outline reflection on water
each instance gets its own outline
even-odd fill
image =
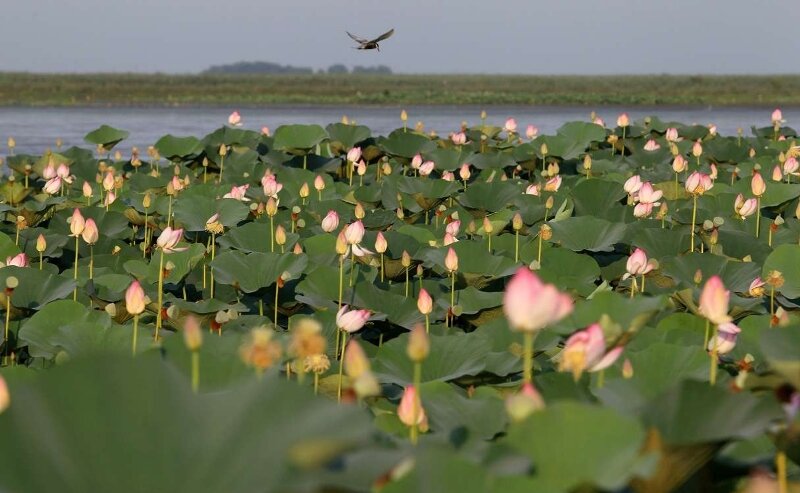
[[[7,155],[6,140],[10,135],[16,139],[18,153],[41,153],[61,137],[66,148],[73,145],[85,146],[83,135],[105,123],[129,131],[131,136],[118,147],[124,152],[135,146],[144,149],[165,134],[202,137],[223,125],[234,108],[218,107],[141,108],[0,108],[0,155]],[[407,108],[410,126],[422,120],[427,130],[434,130],[441,134],[456,130],[463,120],[472,125],[478,123],[481,109],[487,109],[487,123],[501,126],[507,117],[515,117],[521,131],[529,124],[537,125],[541,133],[551,134],[566,121],[588,120],[592,107],[540,106],[455,107],[449,106],[419,106]],[[371,128],[374,135],[385,135],[400,125],[400,107],[317,106],[299,107],[280,106],[276,107],[240,108],[245,128],[259,130],[263,125],[273,129],[279,125],[293,123],[314,123],[322,125],[340,121],[343,115]],[[728,108],[666,107],[644,108],[600,107],[593,110],[610,125],[614,125],[618,114],[626,110],[633,119],[655,114],[664,121],[703,124],[714,123],[722,135],[735,135],[739,127],[749,136],[750,126],[769,126],[772,108],[764,107]],[[800,115],[800,108],[783,109],[783,115],[791,126]]]

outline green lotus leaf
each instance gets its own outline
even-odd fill
[[[164,263],[171,262],[174,268],[163,278],[164,284],[178,284],[200,261],[204,257],[206,250],[204,245],[195,243],[187,247],[185,251],[171,253],[164,256]],[[158,281],[159,262],[160,252],[147,263],[141,260],[129,260],[123,263],[124,270],[135,277],[141,282],[155,285]]]
[[[465,391],[454,385],[441,381],[430,381],[421,386],[420,395],[432,432],[452,434],[462,428],[471,438],[489,440],[503,430],[507,424],[507,420],[504,402],[497,393],[485,387],[480,389],[473,395],[468,397]]]
[[[210,263],[211,267],[214,271],[216,281],[224,284],[235,285],[246,294],[274,284],[284,272],[288,272],[291,279],[298,279],[308,264],[308,257],[304,255],[269,253],[253,253],[247,254],[236,251],[229,251],[218,255],[215,260]]]
[[[600,269],[596,261],[591,256],[579,254],[564,248],[548,248],[543,251],[541,268],[537,272],[544,281],[555,284],[561,289],[570,289],[575,290],[583,296],[587,296],[595,290],[595,283],[600,276]]]
[[[767,257],[761,270],[761,278],[766,279],[771,271],[778,271],[783,275],[784,283],[777,291],[790,298],[800,298],[800,246],[796,245],[780,245]]]
[[[226,126],[222,126],[213,132],[207,135],[203,139],[204,146],[212,146],[218,149],[220,145],[224,144],[229,146],[238,144],[245,145],[249,147],[257,147],[261,137],[260,133],[250,130]]]
[[[27,309],[40,310],[52,301],[62,299],[72,294],[76,284],[72,278],[39,270],[35,268],[8,266],[0,269],[0,285],[5,286],[6,279],[11,276],[16,277],[19,282],[11,297],[11,302],[14,307]]]
[[[62,350],[66,350],[65,346],[72,337],[80,338],[81,334],[92,332],[107,335],[112,326],[111,320],[106,312],[86,310],[83,304],[70,300],[58,300],[48,304],[21,325],[18,336],[20,340],[28,346],[28,350],[31,356],[52,359]]]
[[[154,145],[161,155],[169,160],[175,161],[195,155],[202,151],[202,145],[200,141],[194,137],[177,137],[169,134],[160,138]]]
[[[574,251],[586,251],[600,252],[613,250],[614,245],[622,241],[625,234],[625,224],[611,222],[591,216],[580,216],[549,223],[553,230],[553,236],[552,240]]]
[[[332,143],[338,142],[343,146],[344,150],[348,150],[357,144],[371,138],[371,131],[368,127],[361,125],[352,125],[340,123],[334,123],[327,125],[326,130]]]
[[[183,227],[188,231],[204,231],[206,227],[206,221],[215,214],[219,214],[219,222],[229,228],[233,227],[244,220],[249,216],[250,211],[246,203],[233,199],[216,200],[213,188],[204,186],[196,186],[185,191],[174,204],[174,214],[176,223]]]
[[[282,125],[275,129],[273,146],[277,149],[284,150],[293,150],[298,149],[307,150],[312,148],[328,138],[327,132],[320,125],[304,125],[297,124],[293,125]]]
[[[791,383],[796,388],[800,388],[800,331],[797,330],[797,325],[792,327],[776,328],[769,330],[762,330],[760,337],[760,347],[772,367]]]
[[[6,234],[0,233],[0,261],[6,262],[5,261],[7,257],[12,257],[20,253],[20,249],[10,237]]]
[[[468,208],[491,212],[499,211],[507,207],[511,201],[523,192],[518,185],[512,182],[497,182],[478,182],[471,184],[463,194],[458,199],[461,205]]]
[[[758,265],[753,263],[732,261],[719,256],[701,254],[696,252],[679,257],[671,257],[660,260],[662,273],[673,278],[681,285],[685,287],[694,287],[694,275],[699,269],[704,280],[714,275],[719,275],[727,288],[735,292],[747,292],[751,282],[760,275]]]
[[[635,231],[631,239],[632,246],[640,248],[645,251],[649,258],[661,259],[670,256],[676,256],[681,254],[687,250],[690,243],[689,232],[680,230],[675,230],[656,228],[642,228]]]
[[[571,190],[570,194],[575,205],[575,213],[577,216],[588,215],[596,215],[599,217],[610,220],[617,220],[620,216],[619,209],[626,210],[619,202],[628,195],[619,183],[597,179],[591,179],[580,182]]]
[[[641,327],[656,313],[665,306],[666,300],[661,296],[638,297],[630,298],[616,292],[598,292],[590,299],[578,301],[570,318],[569,329],[582,328],[599,321],[602,316],[606,315],[624,331],[630,330],[634,331]]]
[[[494,176],[496,180],[499,179],[499,174],[502,169],[511,166],[515,166],[516,162],[513,157],[506,153],[486,151],[471,157],[469,162],[476,168],[482,170],[491,170],[490,176]]]
[[[386,493],[403,493],[413,491],[419,493],[438,493],[442,492],[481,493],[486,492],[489,481],[489,476],[485,469],[467,460],[453,452],[437,448],[427,448],[418,454],[410,472],[396,481],[392,481],[385,486],[382,491]],[[502,491],[509,493],[518,493],[504,485]]]
[[[117,144],[129,136],[129,132],[111,127],[107,125],[101,125],[100,127],[90,132],[84,136],[84,140],[88,143],[98,145],[102,145],[105,149],[110,150]]]
[[[432,141],[426,136],[411,132],[405,132],[401,129],[392,132],[388,137],[378,139],[379,144],[387,154],[403,158],[411,159],[417,154],[421,154],[429,152],[436,148],[436,143]]]

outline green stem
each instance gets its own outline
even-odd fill
[[[78,277],[78,269],[79,247],[79,235],[76,235],[75,240],[75,247],[74,270],[74,275],[73,277],[77,284]],[[77,285],[75,286],[73,293],[73,300],[77,302]]]
[[[214,272],[213,267],[210,267],[210,298],[214,299],[215,293],[215,289]],[[213,262],[215,258],[215,235],[216,234],[212,233],[211,240],[211,261]]]
[[[429,319],[429,314],[425,314],[426,332],[427,333],[429,333],[430,324]]]
[[[775,287],[771,285],[770,292],[770,313],[771,317],[775,317]]]
[[[410,267],[405,269],[405,297],[408,298],[409,294],[409,285],[410,287],[409,278],[409,271]]]
[[[452,318],[452,326],[454,326],[454,322],[455,316],[454,311],[455,301],[454,303],[455,297],[455,270],[451,274],[451,278],[450,307],[450,311]]]
[[[277,330],[278,326],[278,310],[279,288],[279,283],[276,281],[275,295],[274,300],[274,324]]]
[[[757,199],[756,223],[756,228],[755,237],[759,239],[760,233],[760,220],[761,198],[760,195]]]
[[[139,316],[137,313],[134,317],[133,325],[132,344],[132,355],[135,356],[137,351],[138,339],[138,320]]]
[[[710,380],[710,385],[714,386],[716,382],[718,362],[718,327],[715,325],[713,329],[712,336],[713,345],[711,353],[710,362],[710,370],[709,374]]]
[[[417,400],[421,403],[420,387],[421,385],[421,362],[415,360],[413,375],[413,384],[417,394]],[[417,406],[414,406],[414,416],[412,416],[412,421],[411,434],[410,438],[413,445],[416,445],[419,432],[417,422],[418,416],[416,416]]]
[[[4,365],[6,362],[7,356],[9,352],[9,337],[10,315],[10,310],[11,302],[10,304],[11,295],[7,293],[6,298],[6,307],[4,333]]]
[[[691,235],[691,245],[690,252],[694,252],[695,244],[695,224],[696,220],[697,200],[697,195],[693,193],[693,208],[692,212]]]
[[[93,245],[94,244],[90,245],[90,253],[89,272],[89,280],[93,280]]]
[[[43,252],[39,252],[39,259],[40,257],[39,265],[39,269],[40,271],[43,270]]]
[[[347,338],[347,332],[342,330],[343,334],[342,355],[340,362],[338,379],[337,400],[339,402],[341,402],[342,389],[343,373],[344,360],[346,348]]]
[[[200,369],[200,358],[199,352],[196,350],[192,352],[191,358],[192,372],[191,383],[193,392],[197,393],[199,389]]]
[[[708,347],[709,338],[710,334],[710,321],[706,318],[705,325],[705,331],[703,347],[704,349]]]
[[[164,261],[164,252],[162,248],[161,250],[158,275],[158,284],[157,288],[158,292],[157,297],[157,315],[154,339],[157,343],[159,339],[159,331],[162,325],[162,316],[163,294],[163,285],[164,277],[163,273]]]
[[[519,231],[515,231],[515,262],[519,262]]]
[[[271,214],[270,217],[270,230],[271,248],[271,252],[274,252],[274,247],[275,243],[274,238],[274,218]]]
[[[776,454],[775,461],[776,469],[776,473],[778,481],[778,489],[779,493],[788,493],[787,468],[787,458],[786,454],[783,450],[779,450]]]
[[[380,276],[381,282],[384,282],[385,270],[384,258],[384,254],[382,252],[380,255]]]
[[[533,366],[534,344],[534,335],[532,332],[526,331],[523,336],[524,338],[523,383],[531,383],[533,376]]]

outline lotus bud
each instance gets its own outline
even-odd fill
[[[355,245],[360,244],[362,240],[365,233],[365,229],[363,223],[359,220],[358,220],[346,226],[343,230],[345,239],[349,245]]]
[[[517,129],[517,123],[515,119],[513,118],[508,118],[505,123],[504,125],[504,129],[509,133],[515,133]]]
[[[282,225],[278,225],[275,229],[275,241],[280,247],[286,244],[287,238],[285,229]]]
[[[338,228],[339,222],[339,218],[337,212],[333,210],[330,210],[322,221],[321,226],[323,230],[328,233],[332,232]]]
[[[345,238],[344,234],[344,230],[339,232],[337,237],[335,247],[336,253],[343,256],[347,254],[348,250],[348,244]]]
[[[552,177],[558,175],[560,171],[560,166],[556,163],[552,162],[548,164],[547,169],[547,174]]]
[[[552,209],[554,206],[554,201],[553,196],[550,196],[546,199],[545,204],[546,209]]]
[[[583,159],[583,166],[584,170],[589,171],[592,169],[592,159],[590,155],[586,154]]]
[[[392,167],[391,166],[388,162],[384,162],[381,166],[381,173],[384,175],[391,175],[392,171]]]
[[[277,213],[278,208],[276,200],[274,198],[270,197],[267,202],[265,209],[266,212],[268,216],[274,217]]]
[[[299,196],[304,199],[308,197],[310,193],[310,190],[307,182],[304,182],[302,186],[300,187],[299,192]]]
[[[622,370],[622,374],[623,378],[627,379],[631,379],[634,375],[634,370],[632,364],[630,360],[626,358],[623,363]]]
[[[457,271],[459,266],[458,261],[458,256],[451,246],[448,250],[444,260],[445,267],[451,274]]]
[[[10,393],[5,379],[0,374],[0,414],[7,410],[10,405]],[[9,147],[13,149],[13,139],[9,138]]]
[[[781,182],[783,178],[783,175],[780,166],[776,165],[773,169],[771,179],[776,182]]]
[[[401,207],[398,207],[396,211],[396,216],[399,220],[403,220],[405,216],[404,211]]]
[[[360,344],[355,340],[350,340],[347,345],[344,357],[344,370],[348,376],[355,379],[366,373],[370,372],[371,368],[369,360]]]
[[[754,196],[761,197],[765,192],[766,188],[766,184],[763,178],[759,172],[754,171],[751,181],[751,190]]]
[[[505,403],[506,411],[512,422],[522,422],[535,412],[544,409],[545,404],[539,392],[534,388],[532,384],[528,382],[523,385],[519,392],[506,398]]]
[[[630,121],[629,117],[627,113],[622,113],[618,116],[617,121],[617,126],[620,127],[626,127],[630,125]]]
[[[713,324],[721,324],[730,322],[731,318],[728,315],[728,309],[730,293],[724,286],[719,276],[715,275],[707,280],[701,293],[698,307],[701,314]]]
[[[703,152],[701,141],[699,139],[693,144],[692,151],[692,155],[697,158],[701,156]]]
[[[104,307],[104,311],[112,318],[117,316],[117,308],[115,304],[113,303],[109,303]]]
[[[411,267],[410,266],[412,261],[410,256],[408,252],[404,250],[403,251],[401,257],[401,265],[405,268]]]
[[[138,315],[144,312],[146,303],[146,299],[145,294],[138,280],[134,280],[129,286],[126,291],[125,296],[126,310],[133,315]]]
[[[91,217],[85,221],[85,226],[81,234],[82,237],[85,242],[90,245],[94,245],[98,241],[99,237],[99,231],[97,226],[95,222]]]
[[[388,244],[382,232],[378,232],[375,243],[375,248],[376,252],[382,254],[386,252],[388,248]]]
[[[323,191],[325,188],[325,182],[321,175],[317,175],[315,178],[314,183],[314,188],[319,192]]]
[[[406,122],[407,122],[408,118],[408,115],[405,109],[403,109],[400,114],[400,117],[401,121]]]
[[[491,235],[493,233],[494,229],[492,224],[490,220],[489,222],[488,216],[484,216],[483,221],[483,228],[486,233],[487,234]]]
[[[420,278],[423,276],[424,272],[424,268],[422,264],[418,264],[416,267],[416,275],[419,279]]]
[[[47,246],[47,243],[45,238],[43,234],[40,234],[37,239],[36,244],[36,248],[37,252],[42,253],[46,250]]]
[[[184,323],[183,337],[185,345],[189,351],[195,352],[199,350],[202,345],[203,336],[199,320],[195,316],[190,314],[186,319]]]
[[[83,231],[85,227],[85,220],[78,208],[75,208],[70,220],[69,221],[71,236],[75,237],[80,236]]]
[[[419,293],[417,302],[417,306],[420,313],[424,315],[428,315],[432,312],[433,308],[433,301],[426,289],[422,288]]]
[[[357,202],[354,209],[354,214],[357,219],[363,219],[365,216],[365,211],[363,205],[359,202]]]
[[[104,176],[102,182],[103,189],[108,192],[114,189],[115,179],[114,175],[112,171],[108,171]]]
[[[302,247],[298,241],[294,246],[293,248],[293,252],[295,255],[299,255],[303,253],[303,251]]]
[[[518,231],[522,229],[523,225],[523,220],[521,214],[518,212],[513,216],[512,221],[512,227],[514,231]]]
[[[540,146],[540,153],[542,156],[546,156],[548,153],[548,149],[549,151],[547,144],[543,142]]]
[[[552,237],[552,229],[549,225],[545,224],[544,224],[540,226],[540,234],[543,240],[546,241],[550,240]]]
[[[459,176],[463,181],[467,181],[471,177],[471,173],[470,166],[468,163],[463,163],[465,164],[462,164],[459,170]]]
[[[424,432],[428,430],[428,425],[426,415],[418,394],[414,386],[412,385],[405,389],[399,404],[397,412],[399,418],[402,423],[410,427],[415,425],[419,427],[420,431]]]

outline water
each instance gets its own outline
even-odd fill
[[[134,145],[143,150],[165,134],[202,137],[226,123],[228,115],[235,108],[221,107],[136,108],[114,107],[108,108],[92,107],[88,108],[0,108],[0,156],[7,154],[6,140],[10,135],[16,139],[17,153],[41,154],[46,148],[54,148],[57,137],[61,138],[66,149],[73,145],[86,146],[82,136],[103,124],[130,131],[130,137],[118,147],[124,154]],[[566,121],[587,120],[593,108],[556,106],[420,106],[407,108],[410,126],[421,120],[428,129],[443,134],[456,130],[463,120],[471,124],[478,123],[481,109],[487,110],[487,122],[501,127],[507,117],[515,117],[522,132],[528,124],[535,124],[543,134],[551,134]],[[280,125],[292,123],[314,123],[322,125],[340,121],[343,115],[371,128],[374,135],[385,135],[400,125],[400,107],[318,106],[278,106],[274,107],[240,108],[245,128],[260,130],[263,125],[273,129]],[[676,121],[689,124],[715,124],[722,135],[736,135],[737,129],[742,127],[748,136],[750,126],[769,126],[772,107],[737,107],[733,108],[693,107],[665,107],[643,108],[600,107],[593,110],[610,125],[614,125],[618,114],[626,110],[633,119],[655,114],[664,121]],[[800,108],[783,109],[783,116],[791,124],[800,120]]]

